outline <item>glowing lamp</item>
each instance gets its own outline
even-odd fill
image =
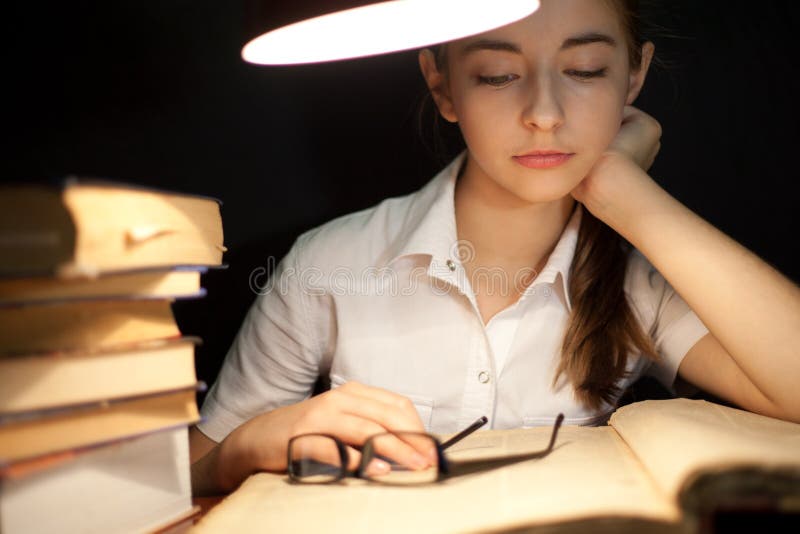
[[[539,7],[540,0],[393,0],[379,2],[325,14],[290,24],[256,37],[243,47],[242,56],[245,61],[265,65],[287,65],[330,61],[369,56],[417,48],[474,35],[515,22],[535,12]]]

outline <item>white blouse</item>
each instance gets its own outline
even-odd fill
[[[352,380],[393,391],[412,399],[428,432],[456,432],[484,414],[490,419],[487,428],[509,428],[551,424],[557,412],[565,413],[565,424],[602,425],[615,407],[610,404],[595,412],[576,402],[573,388],[562,376],[556,389],[551,387],[571,305],[568,296],[569,270],[575,250],[583,207],[578,204],[545,266],[515,304],[501,311],[484,325],[460,259],[468,252],[457,239],[454,206],[454,185],[464,157],[463,153],[419,191],[404,197],[387,199],[375,207],[335,219],[300,236],[263,288],[250,310],[203,405],[201,431],[218,442],[239,425],[259,413],[308,398],[318,376],[329,375],[333,388]],[[622,392],[643,374],[652,374],[671,391],[681,359],[708,330],[677,293],[639,251],[633,250],[629,256],[624,287],[633,309],[645,332],[652,336],[662,361],[657,364],[638,354],[628,355],[628,376],[618,383]]]

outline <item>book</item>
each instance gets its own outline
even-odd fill
[[[180,332],[172,312],[169,300],[132,300],[71,301],[46,304],[7,306],[0,307],[0,356],[30,353],[65,352],[80,350],[100,350],[137,342],[180,337]]]
[[[183,265],[220,266],[224,245],[219,201],[210,198],[143,188],[116,183],[67,178],[59,188],[39,185],[13,185],[0,187],[0,275],[56,274],[60,276],[94,276],[102,273],[139,268],[166,267]]]
[[[70,406],[192,387],[197,383],[194,364],[195,346],[199,339],[187,337],[178,339],[135,344],[117,347],[113,350],[100,353],[85,351],[62,354],[51,354],[6,358],[0,358],[0,421],[7,415]]]
[[[193,269],[145,270],[122,272],[95,277],[58,278],[41,276],[37,277],[0,278],[0,305],[56,302],[65,300],[138,298],[142,299],[161,298],[191,298],[204,296],[204,291],[200,285],[200,276],[205,271],[202,267]]]
[[[171,308],[173,299],[204,296],[199,276],[210,267],[220,267],[224,250],[220,206],[216,199],[114,183],[70,178],[55,187],[25,184],[0,187],[0,534],[31,532],[179,532],[199,509],[192,506],[187,426],[200,420],[194,394],[205,385],[197,382],[194,364],[195,347],[199,339],[182,337]]]
[[[67,450],[93,447],[101,444],[148,433],[160,429],[195,424],[199,419],[195,398],[196,387],[174,391],[64,408],[0,417],[0,468],[13,463]]]
[[[754,500],[791,514],[800,512],[800,425],[786,422],[700,400],[674,399],[641,401],[618,409],[605,427],[562,426],[553,451],[547,456],[422,486],[391,487],[348,477],[341,483],[326,485],[291,484],[285,474],[256,473],[200,520],[192,532],[319,532],[346,531],[352,533],[384,532],[445,533],[512,531],[517,532],[697,532],[705,511],[722,504],[746,503]],[[527,429],[478,431],[446,452],[451,461],[488,459],[545,449],[552,428],[539,427]]]
[[[143,532],[159,529],[182,519],[193,512],[191,492],[187,427],[181,426],[94,448],[48,468],[19,476],[7,476],[0,479],[0,531],[4,534],[42,532],[72,533]]]

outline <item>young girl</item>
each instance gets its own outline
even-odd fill
[[[202,410],[207,420],[191,433],[196,477],[209,487],[230,489],[255,470],[284,470],[287,438],[301,432],[329,432],[356,446],[371,434],[387,430],[455,431],[486,414],[493,429],[550,424],[559,411],[566,415],[565,424],[602,425],[628,385],[647,372],[671,388],[676,376],[746,409],[774,417],[800,422],[800,357],[800,290],[774,269],[683,206],[645,174],[659,149],[660,124],[632,106],[642,87],[655,49],[639,35],[635,0],[544,0],[539,11],[515,24],[419,52],[420,67],[441,117],[459,125],[468,149],[420,191],[335,220],[300,237],[250,311]],[[319,375],[330,375],[334,390],[306,402]]]

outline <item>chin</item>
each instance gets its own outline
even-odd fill
[[[570,177],[558,176],[554,174],[549,176],[539,177],[526,176],[513,187],[512,192],[519,198],[529,203],[544,203],[557,201],[562,199],[569,195],[574,188],[580,183],[581,179],[573,179]]]
[[[565,192],[561,191],[562,192],[545,193],[533,192],[522,195],[518,194],[517,196],[522,200],[530,204],[550,203],[562,200],[569,195],[569,191]]]

